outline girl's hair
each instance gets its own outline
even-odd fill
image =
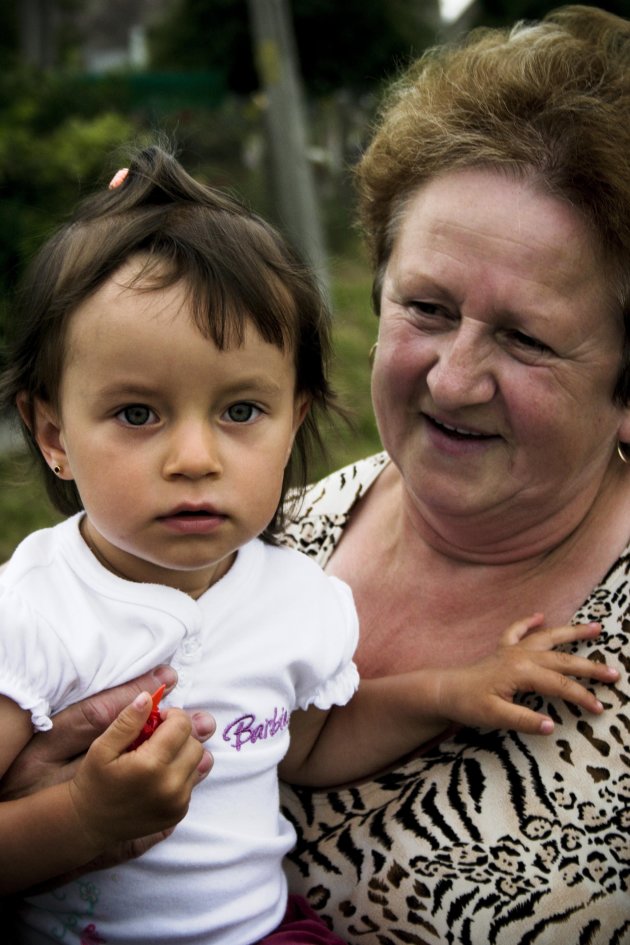
[[[18,296],[7,368],[0,379],[0,407],[15,406],[19,395],[26,395],[29,423],[20,422],[29,447],[41,466],[50,500],[61,513],[72,514],[83,507],[75,482],[58,479],[45,463],[33,435],[35,397],[58,408],[67,330],[73,312],[131,257],[140,254],[144,262],[135,283],[142,292],[183,283],[198,330],[221,349],[242,341],[244,327],[250,320],[267,342],[294,354],[297,392],[309,394],[312,406],[297,434],[283,484],[281,501],[272,521],[261,537],[271,543],[283,524],[282,509],[289,488],[300,490],[308,480],[308,467],[313,447],[324,450],[318,417],[338,409],[327,375],[330,352],[330,317],[311,271],[301,262],[279,233],[235,198],[204,185],[190,177],[172,155],[158,147],[148,147],[134,156],[123,184],[90,197],[80,205],[70,223],[60,228],[42,247],[29,268]]]
[[[445,172],[479,165],[534,180],[548,192],[578,208],[595,235],[625,320],[625,352],[615,394],[620,403],[630,403],[630,22],[599,9],[585,6],[569,6],[550,12],[540,23],[520,23],[511,29],[479,28],[457,43],[428,50],[390,87],[376,122],[373,139],[357,169],[360,220],[371,254],[375,272],[373,302],[378,312],[383,276],[408,199],[422,184]]]

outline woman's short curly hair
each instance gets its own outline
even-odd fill
[[[375,269],[374,300],[377,311],[384,272],[407,200],[423,183],[444,172],[472,166],[485,166],[534,179],[550,193],[579,209],[599,242],[624,313],[626,336],[624,366],[615,394],[624,405],[630,400],[630,21],[588,6],[566,6],[551,12],[539,23],[519,23],[511,29],[478,28],[456,43],[429,49],[389,88],[376,122],[372,140],[356,171],[359,200],[359,217]]]

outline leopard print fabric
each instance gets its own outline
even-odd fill
[[[622,675],[618,686],[597,693],[607,709],[601,717],[588,716],[561,701],[527,696],[528,704],[543,706],[557,723],[552,737],[463,729],[421,755],[370,781],[348,788],[327,791],[283,788],[283,808],[298,830],[298,841],[287,865],[292,890],[303,894],[332,927],[352,945],[622,945],[630,944],[630,746],[629,547],[575,615],[575,621],[599,620],[604,628],[598,640],[578,644],[585,655],[617,665]],[[301,513],[288,531],[287,542],[325,564],[340,538],[354,503],[365,493],[388,460],[383,453],[335,473],[309,491]]]

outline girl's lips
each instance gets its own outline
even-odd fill
[[[213,532],[226,520],[225,516],[214,511],[199,509],[180,509],[159,517],[159,521],[171,530],[183,534],[207,534]]]

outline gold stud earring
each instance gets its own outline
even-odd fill
[[[59,476],[61,474],[62,470],[61,466],[57,465],[56,464],[53,468],[53,472],[57,475]]]

